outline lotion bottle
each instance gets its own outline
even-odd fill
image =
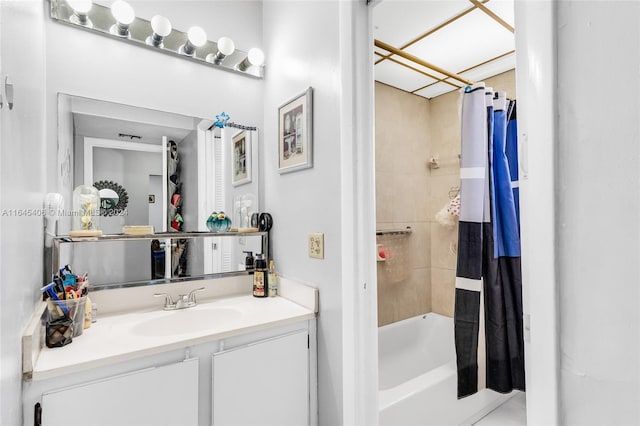
[[[274,262],[272,259],[269,263],[268,280],[268,296],[271,297],[275,297],[277,294],[277,274],[275,271],[275,267]]]
[[[254,267],[253,296],[263,298],[268,296],[267,279],[268,279],[267,274],[268,273],[266,265],[266,261],[262,254],[256,254],[255,264]]]

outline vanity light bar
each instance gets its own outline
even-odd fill
[[[205,65],[259,79],[264,79],[263,52],[254,48],[247,52],[236,49],[230,38],[222,37],[216,42],[207,40],[204,31],[192,31],[190,40],[188,32],[183,32],[171,27],[170,22],[164,17],[155,17],[150,21],[135,17],[128,23],[131,13],[130,6],[123,1],[119,0],[117,15],[124,16],[123,22],[116,19],[111,8],[93,3],[89,0],[50,0],[50,17],[60,23],[84,30],[95,32],[114,39],[138,45],[142,47],[196,62]],[[194,36],[203,35],[204,39],[198,40],[194,43]]]

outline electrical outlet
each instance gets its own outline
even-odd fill
[[[310,233],[308,236],[308,249],[309,257],[313,258],[324,259],[324,233]]]

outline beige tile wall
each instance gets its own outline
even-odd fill
[[[401,255],[387,262],[378,262],[378,324],[383,325],[431,311],[453,317],[457,235],[457,227],[450,229],[438,223],[435,214],[449,203],[449,189],[459,186],[459,164],[457,156],[460,148],[459,93],[453,92],[428,100],[376,82],[375,90],[376,136],[376,208],[378,229],[392,229],[411,226],[414,232],[408,237],[396,238],[378,237],[380,243],[397,246],[396,251]],[[515,71],[510,71],[486,80],[486,84],[497,90],[506,91],[509,98],[515,99]],[[439,156],[440,168],[428,169],[426,163],[432,156]]]
[[[431,259],[430,227],[428,220],[430,178],[426,163],[430,139],[429,128],[429,101],[424,98],[410,94],[377,82],[375,87],[376,99],[375,108],[376,118],[376,209],[378,229],[395,229],[410,226],[413,231],[409,236],[378,236],[378,242],[391,250],[393,257],[384,262],[377,262],[378,278],[378,323],[383,325],[431,311],[430,263]]]

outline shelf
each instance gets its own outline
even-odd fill
[[[75,250],[83,251],[88,247],[95,249],[88,243],[96,243],[95,250],[101,250],[107,253],[111,250],[121,250],[104,243],[119,243],[127,247],[135,243],[149,245],[150,254],[149,261],[150,268],[153,261],[151,257],[151,240],[158,240],[165,245],[161,250],[165,253],[165,260],[171,257],[170,249],[177,244],[177,240],[189,239],[195,243],[199,240],[203,242],[202,246],[211,247],[214,251],[218,245],[214,239],[213,244],[205,243],[204,238],[231,237],[238,239],[243,244],[244,237],[259,237],[260,241],[254,238],[255,245],[259,245],[263,254],[270,259],[269,231],[245,232],[234,231],[221,233],[211,232],[163,232],[145,235],[113,234],[89,237],[58,236],[54,238],[49,259],[46,260],[45,270],[49,272],[45,279],[55,275],[60,267],[65,262],[61,262],[61,252],[64,247],[66,259]],[[248,271],[240,270],[223,270],[219,268],[214,272],[205,273],[203,267],[201,272],[190,271],[189,276],[176,275],[171,271],[172,263],[165,263],[163,277],[136,278],[130,279],[125,278],[92,280],[92,291],[152,285],[215,278],[220,278],[239,275],[246,275]],[[137,251],[141,248],[136,246]]]
[[[408,235],[412,233],[412,228],[408,226],[406,228],[402,229],[377,230],[376,233],[377,236],[386,235]]]
[[[206,237],[251,236],[264,236],[269,234],[265,231],[251,232],[226,232],[222,233],[206,232],[162,232],[145,235],[114,234],[86,237],[59,236],[54,238],[57,242],[85,242],[108,241],[142,240],[165,239],[169,238],[174,239],[199,238]]]

